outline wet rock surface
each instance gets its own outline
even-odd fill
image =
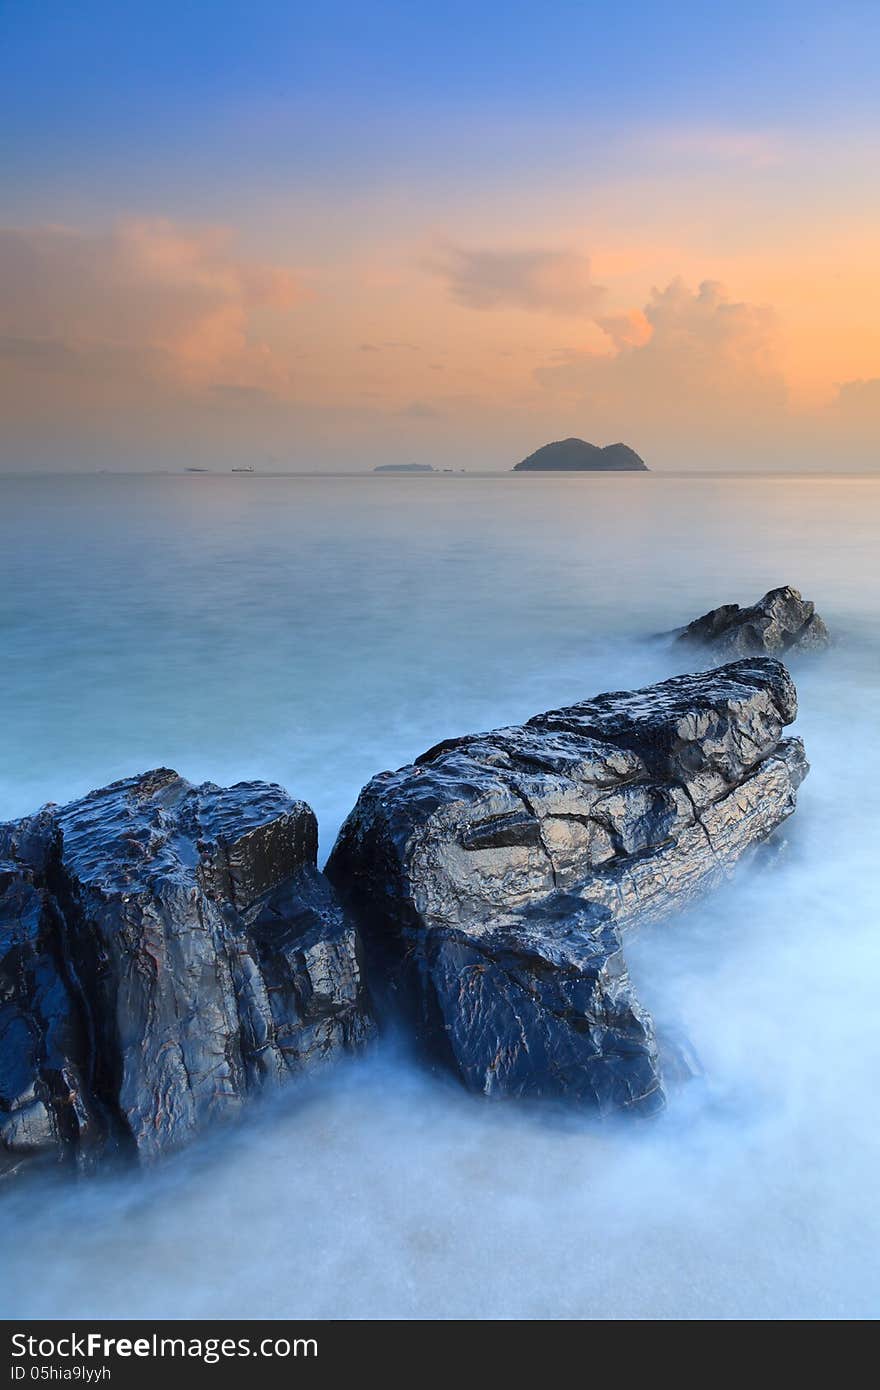
[[[0,827],[0,1149],[8,1171],[35,1157],[56,1158],[87,1169],[99,1159],[130,1154],[146,1162],[179,1147],[212,1121],[233,1117],[248,1097],[365,1043],[374,1028],[361,973],[357,933],[316,864],[317,826],[310,808],[267,783],[194,787],[172,771],[162,769],[103,788],[79,801]]]
[[[607,694],[534,717],[523,725],[442,742],[407,767],[375,777],[365,788],[341,831],[324,876],[316,869],[317,827],[310,808],[268,783],[193,786],[167,768],[123,780],[68,805],[0,826],[0,1170],[9,1172],[40,1158],[87,1170],[109,1159],[152,1161],[184,1144],[212,1123],[237,1116],[247,1099],[365,1044],[375,1029],[363,971],[370,965],[370,993],[470,1089],[492,1095],[566,1097],[607,1110],[651,1111],[663,1103],[664,1079],[694,1070],[654,1030],[630,983],[622,943],[628,928],[647,919],[667,916],[724,878],[744,852],[763,844],[792,811],[807,766],[800,740],[782,736],[796,714],[795,686],[778,660],[754,658],[634,691]]]
[[[652,1109],[662,1102],[663,1073],[652,1023],[634,995],[621,950],[622,933],[636,922],[669,914],[724,878],[744,852],[766,839],[795,808],[796,791],[807,770],[801,741],[781,735],[796,714],[796,692],[780,662],[755,658],[635,691],[613,693],[537,716],[522,726],[445,741],[405,768],[377,776],[364,788],[325,869],[358,919],[376,978],[385,981],[385,1003],[414,1027],[423,1047],[458,1073],[468,1087],[488,1094],[568,1096],[594,1103],[600,1109]]]
[[[737,604],[723,605],[698,618],[676,634],[678,642],[710,649],[717,658],[822,650],[830,644],[830,636],[827,626],[810,601],[804,599],[796,588],[785,586],[770,591],[751,607],[742,608]]]

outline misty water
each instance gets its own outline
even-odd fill
[[[389,1044],[252,1112],[244,1126],[204,1140],[154,1173],[68,1185],[44,1180],[2,1191],[5,1243],[0,1306],[7,1317],[866,1317],[880,1312],[878,928],[876,846],[880,781],[880,574],[876,559],[880,479],[864,478],[624,476],[276,478],[245,476],[0,478],[0,818],[16,816],[150,766],[170,765],[193,780],[278,780],[317,810],[324,856],[361,785],[376,771],[402,764],[442,737],[519,721],[541,709],[660,678],[685,667],[682,655],[650,638],[724,601],[748,601],[787,581],[815,600],[838,640],[829,654],[792,663],[811,771],[787,829],[788,854],[772,872],[745,870],[688,914],[641,933],[628,950],[640,997],[662,1025],[683,1029],[703,1063],[704,1078],[674,1090],[661,1119],[610,1123],[548,1107],[483,1102],[424,1070]]]

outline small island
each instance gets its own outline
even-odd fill
[[[578,438],[570,438],[545,445],[514,466],[514,471],[649,471],[641,457],[630,447],[622,443],[616,443],[601,447]]]
[[[429,464],[410,463],[408,464],[389,464],[376,466],[372,471],[375,473],[432,473],[436,470]]]

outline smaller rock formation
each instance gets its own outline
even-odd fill
[[[112,1155],[149,1161],[179,1147],[213,1121],[235,1116],[249,1096],[362,1044],[374,1030],[362,980],[357,933],[316,864],[317,826],[310,808],[269,783],[195,787],[166,768],[115,783],[72,804],[0,826],[0,1169],[15,1169],[32,1158],[55,1158],[85,1169]]]
[[[722,605],[695,620],[676,634],[678,641],[709,648],[715,656],[730,658],[823,649],[829,645],[830,637],[826,624],[816,612],[813,603],[803,598],[799,591],[788,585],[769,591],[752,607],[742,608],[737,604]]]
[[[570,438],[545,445],[516,465],[512,471],[596,471],[600,472],[619,471],[648,471],[647,466],[635,451],[623,443],[617,443],[601,447],[577,438]]]

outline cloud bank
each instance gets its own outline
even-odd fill
[[[678,278],[662,290],[654,289],[642,312],[601,321],[616,350],[607,354],[571,351],[558,363],[537,368],[536,379],[552,394],[574,397],[592,418],[605,424],[611,432],[637,428],[647,434],[693,429],[741,433],[743,426],[753,430],[761,421],[778,423],[787,411],[787,386],[777,364],[777,331],[774,313],[769,307],[731,300],[721,284],[705,280],[694,293]]]
[[[347,468],[415,458],[446,467],[455,458],[468,467],[506,467],[547,439],[573,434],[603,442],[624,439],[658,467],[876,467],[880,432],[880,376],[844,380],[830,406],[796,407],[789,396],[779,322],[772,306],[735,297],[714,279],[692,286],[674,277],[633,308],[631,282],[595,283],[589,257],[562,249],[469,249],[452,242],[407,279],[378,274],[373,263],[351,264],[345,276],[319,278],[320,294],[306,289],[301,272],[243,256],[230,232],[141,218],[98,232],[55,227],[0,229],[0,405],[4,420],[0,468],[153,467],[275,456],[282,466]]]
[[[256,330],[257,315],[264,311],[287,312],[301,295],[295,277],[288,270],[251,263],[235,255],[228,232],[216,229],[187,230],[165,220],[124,222],[106,233],[90,233],[63,228],[0,229],[0,336],[5,360],[87,373],[89,369],[164,378],[181,386],[208,387],[225,381],[243,387],[268,387],[282,383],[284,371]]]

